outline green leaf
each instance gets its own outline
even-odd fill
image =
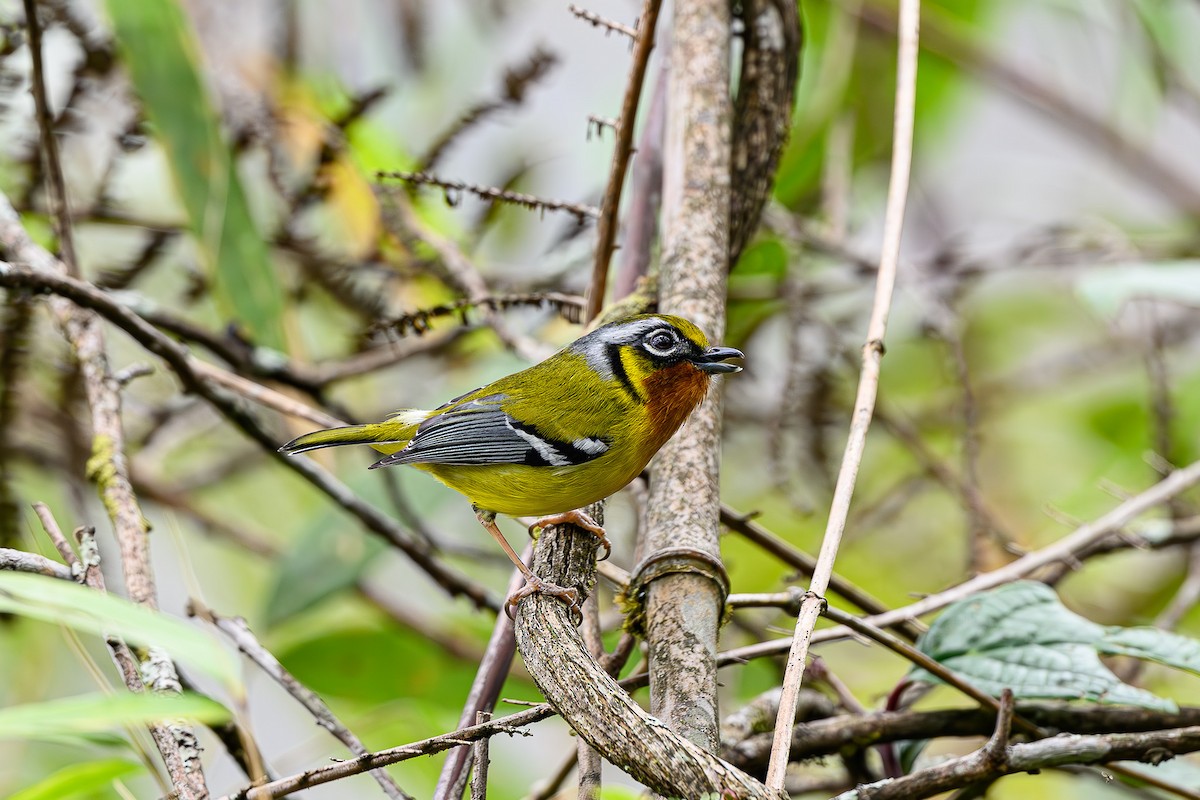
[[[377,560],[386,547],[381,539],[367,534],[358,527],[342,523],[339,515],[327,510],[301,533],[279,564],[274,585],[266,605],[266,621],[269,626],[274,626],[310,608],[334,594],[356,583],[361,575]]]
[[[1200,676],[1200,642],[1171,632],[1151,627],[1122,628],[1113,626],[1107,630],[1102,640],[1097,643],[1100,652],[1107,655],[1124,655],[1151,661]]]
[[[1041,583],[1030,581],[1018,581],[988,592],[975,595],[952,605],[934,622],[919,644],[921,651],[943,663],[949,658],[970,653],[978,653],[1025,645],[1067,643],[1094,643],[1104,636],[1104,628],[1075,614],[1064,607],[1052,589]]]
[[[87,762],[68,766],[43,779],[37,783],[15,793],[8,800],[67,800],[78,797],[91,795],[101,790],[110,788],[112,781],[141,770],[141,765],[129,761],[116,759],[107,759]]]
[[[1154,298],[1189,304],[1200,304],[1200,260],[1180,260],[1176,261],[1116,264],[1109,267],[1089,270],[1081,276],[1076,285],[1080,296],[1097,312],[1108,317],[1114,317],[1128,301],[1140,298]]]
[[[1006,688],[1012,689],[1014,696],[1021,698],[1076,699],[1102,703],[1133,705],[1168,712],[1178,710],[1174,702],[1156,696],[1149,692],[1123,683],[1103,665],[1093,647],[1085,644],[1062,643],[1052,646],[1037,644],[1000,648],[981,653],[966,654],[940,661],[943,665],[957,673],[977,688],[996,697]],[[925,672],[920,679],[929,681],[930,675]]]
[[[38,575],[0,571],[0,612],[12,613],[60,625],[100,636],[116,635],[128,642],[161,648],[177,659],[219,680],[230,691],[240,695],[241,689],[238,662],[233,654],[209,633],[182,620],[140,607],[114,595],[103,594],[74,583]]]
[[[601,800],[637,800],[645,795],[643,792],[633,790],[627,787],[611,785],[606,785],[602,786],[597,796]]]
[[[1038,582],[1019,581],[956,603],[942,614],[918,643],[918,648],[980,689],[996,697],[1007,687],[1019,698],[1079,699],[1112,704],[1126,704],[1172,712],[1176,703],[1120,681],[1100,660],[1100,653],[1153,657],[1163,663],[1191,665],[1182,668],[1194,670],[1200,663],[1200,645],[1180,638],[1158,638],[1141,629],[1104,628],[1064,608],[1053,590]],[[914,681],[939,682],[931,673],[915,668],[908,675]]]
[[[476,669],[467,664],[452,660],[413,630],[390,627],[343,629],[321,634],[278,648],[276,654],[280,661],[303,684],[324,697],[345,698],[376,706],[401,699],[433,700],[437,703],[462,696],[469,688]],[[403,680],[399,678],[398,665],[403,665]]]
[[[733,268],[733,274],[743,276],[766,276],[780,281],[785,277],[789,260],[787,248],[777,239],[767,238],[753,243],[746,248]]]
[[[166,719],[186,718],[204,722],[220,722],[229,718],[229,713],[224,707],[209,698],[194,694],[166,695],[121,693],[116,695],[92,694],[0,709],[0,740],[20,740],[25,739],[56,740],[60,737],[110,730],[118,726],[143,723]]]
[[[175,0],[108,0],[107,6],[126,65],[166,154],[174,180],[213,282],[213,295],[221,312],[245,326],[255,343],[283,351],[282,315],[284,306],[283,293],[272,268],[266,247],[252,219],[249,203],[237,174],[236,161],[221,135],[219,121],[206,94],[199,66],[199,53],[186,19]]]

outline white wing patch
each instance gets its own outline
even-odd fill
[[[571,444],[577,450],[594,457],[606,452],[609,448],[608,444],[598,438],[592,437],[575,439]]]
[[[428,410],[416,409],[406,409],[398,412],[389,418],[399,422],[405,425],[418,425],[430,416],[432,412]]]
[[[553,446],[550,442],[531,432],[514,426],[511,419],[506,419],[506,425],[514,433],[529,444],[549,466],[568,466],[571,462]]]

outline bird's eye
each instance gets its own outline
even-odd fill
[[[670,355],[676,348],[677,342],[677,338],[669,332],[665,330],[659,330],[648,336],[644,342],[646,350],[653,355],[663,357]]]

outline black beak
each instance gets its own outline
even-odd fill
[[[742,352],[734,348],[726,347],[710,347],[700,356],[693,359],[695,366],[702,371],[712,374],[723,373],[732,373],[740,371],[743,367],[739,364],[727,363],[732,359],[742,360],[745,356]]]

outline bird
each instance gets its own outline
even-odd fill
[[[506,599],[506,611],[512,616],[521,600],[537,592],[557,597],[577,612],[580,600],[578,591],[538,577],[518,556],[496,524],[496,515],[541,517],[529,530],[571,522],[595,535],[606,556],[612,551],[603,528],[580,509],[615,493],[635,479],[705,397],[713,375],[740,372],[744,354],[733,347],[711,346],[701,329],[685,318],[664,314],[637,314],[598,327],[541,362],[459,396],[432,410],[402,409],[380,422],[318,430],[298,437],[279,448],[282,453],[293,455],[326,447],[365,444],[385,454],[370,469],[407,464],[428,473],[469,500],[477,518],[525,578],[525,584]]]

